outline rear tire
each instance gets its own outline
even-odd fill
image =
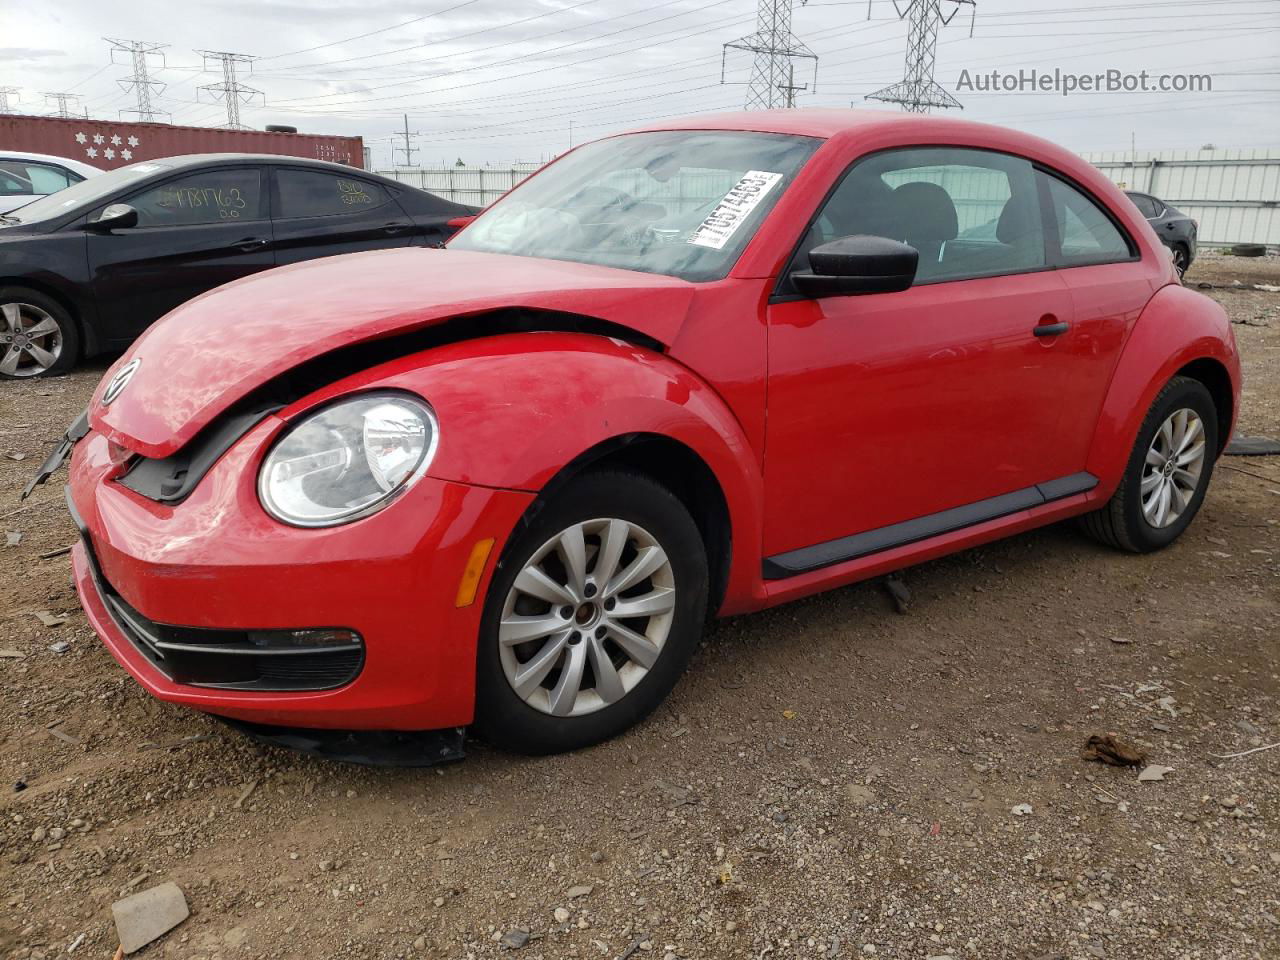
[[[1172,249],[1172,257],[1174,267],[1180,280],[1184,277],[1186,272],[1190,265],[1190,253],[1188,247],[1184,244],[1178,243]]]
[[[603,470],[575,478],[546,502],[536,504],[503,553],[489,587],[478,640],[476,730],[502,749],[528,754],[545,754],[579,749],[609,739],[639,722],[662,702],[681,676],[701,637],[708,597],[708,570],[703,539],[685,507],[670,491],[643,475]],[[627,578],[645,572],[628,585]]]
[[[76,321],[58,301],[30,288],[18,286],[0,287],[0,380],[28,379],[64,374],[73,367],[80,354],[80,332]]]
[[[1119,488],[1104,507],[1081,518],[1082,527],[1092,537],[1115,548],[1138,554],[1159,550],[1176,540],[1193,520],[1203,501],[1219,450],[1217,411],[1211,395],[1201,381],[1179,376],[1171,379],[1157,396],[1140,429]],[[1162,513],[1162,491],[1169,491]],[[1196,449],[1203,450],[1199,459],[1194,458]]]

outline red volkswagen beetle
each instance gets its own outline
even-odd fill
[[[699,117],[591,143],[566,154],[481,214],[444,248],[355,254],[285,267],[222,287],[170,313],[113,367],[63,447],[76,443],[68,498],[85,536],[74,552],[75,578],[89,619],[117,659],[155,696],[234,720],[255,734],[354,757],[352,730],[404,746],[404,731],[432,731],[431,757],[457,756],[466,725],[507,749],[537,753],[578,748],[620,733],[656,707],[684,671],[708,616],[753,611],[1070,517],[1111,546],[1140,553],[1170,545],[1194,519],[1237,412],[1241,374],[1231,328],[1217,304],[1180,286],[1158,238],[1116,186],[1070,152],[1014,131],[948,119],[870,112],[796,110]]]

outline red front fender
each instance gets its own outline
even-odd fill
[[[440,424],[440,444],[429,474],[438,479],[536,493],[576,457],[606,441],[638,433],[662,435],[684,444],[707,464],[720,485],[729,514],[732,549],[727,590],[721,613],[739,612],[762,605],[765,599],[759,574],[763,493],[760,465],[739,421],[717,393],[686,367],[654,350],[595,335],[550,332],[501,335],[464,341],[393,361],[338,382],[281,414],[286,418],[353,390],[374,387],[408,390],[425,398],[435,410]]]
[[[1180,370],[1194,362],[1207,359],[1220,364],[1231,384],[1231,426],[1238,410],[1241,385],[1240,365],[1233,332],[1224,310],[1211,299],[1175,284],[1162,287],[1147,304],[1127,340],[1098,420],[1087,469],[1101,480],[1094,496],[1101,501],[1110,497],[1118,486],[1141,424],[1159,391]],[[1224,446],[1229,436],[1229,430],[1219,439]]]

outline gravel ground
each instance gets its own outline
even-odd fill
[[[1177,545],[1149,558],[1116,554],[1060,525],[914,568],[903,574],[914,598],[898,615],[880,584],[868,583],[716,625],[670,702],[638,730],[588,752],[531,761],[473,745],[465,763],[435,770],[368,769],[327,763],[249,742],[211,719],[148,699],[94,639],[73,597],[67,557],[40,558],[73,540],[56,481],[20,508],[16,492],[103,374],[101,361],[64,379],[0,387],[0,958],[109,957],[117,946],[109,908],[116,898],[172,879],[185,891],[192,917],[140,956],[193,958],[740,958],[814,957],[1217,960],[1280,957],[1280,749],[1229,759],[1216,757],[1280,741],[1280,457],[1223,461],[1201,516]],[[1189,275],[1232,312],[1249,379],[1239,431],[1280,438],[1280,296],[1248,285],[1280,282],[1280,262],[1204,257]],[[1172,771],[1157,783],[1081,758],[1086,737],[1111,731]]]

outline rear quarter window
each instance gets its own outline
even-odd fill
[[[1050,208],[1053,212],[1055,235],[1051,237],[1058,249],[1062,266],[1077,266],[1129,261],[1137,257],[1137,248],[1110,214],[1100,204],[1080,190],[1056,176],[1042,171]]]

